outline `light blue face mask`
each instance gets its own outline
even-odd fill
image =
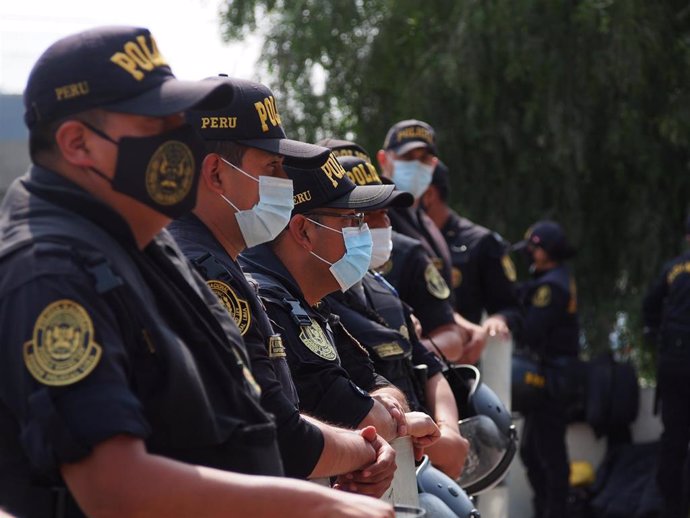
[[[416,200],[422,196],[431,183],[433,174],[434,166],[425,164],[417,160],[407,161],[393,160],[393,174],[392,179],[398,190],[410,192]]]
[[[311,251],[309,252],[322,261],[330,266],[329,270],[339,285],[343,293],[363,278],[367,271],[371,260],[372,250],[372,238],[368,225],[364,224],[361,228],[351,227],[345,227],[341,231],[327,226],[308,218],[313,223],[332,231],[342,234],[344,240],[346,251],[344,255],[339,260],[334,263],[328,261]]]
[[[249,210],[241,210],[221,193],[222,198],[235,210],[235,217],[247,247],[252,247],[273,240],[286,226],[289,222],[294,205],[292,180],[261,175],[258,179],[222,158],[221,159],[227,164],[253,180],[259,183],[259,202]]]

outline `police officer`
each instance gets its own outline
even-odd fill
[[[522,324],[522,313],[515,288],[516,271],[508,252],[508,244],[500,235],[461,216],[449,207],[450,183],[449,168],[439,159],[434,170],[430,186],[422,196],[421,203],[426,213],[442,233],[449,247],[452,261],[452,275],[451,286],[454,291],[456,308],[459,313],[473,323],[480,324],[484,310],[489,315],[481,324],[490,336],[499,335],[507,339],[510,331],[517,332]]]
[[[388,131],[382,149],[378,151],[377,158],[384,176],[392,180],[398,189],[409,192],[415,197],[414,207],[392,209],[388,212],[394,231],[415,241],[394,236],[393,268],[387,276],[393,285],[399,289],[402,299],[411,304],[420,320],[425,336],[431,337],[434,343],[449,360],[473,363],[477,361],[486,343],[486,333],[478,326],[468,321],[455,312],[452,321],[444,321],[440,327],[436,317],[427,322],[422,300],[406,298],[404,283],[419,283],[423,278],[427,290],[433,298],[447,302],[453,311],[453,294],[449,287],[451,283],[451,260],[448,246],[437,227],[424,211],[420,204],[421,197],[430,185],[433,171],[438,161],[434,128],[425,122],[412,119],[397,122]],[[407,255],[416,248],[419,243],[440,274],[426,268],[420,272],[407,272],[401,276],[400,262],[408,262]],[[425,345],[433,351],[435,347],[426,340]],[[420,286],[415,290],[421,295],[423,291]],[[396,261],[398,265],[397,272],[395,266]]]
[[[376,435],[372,443],[366,442],[360,434],[336,429],[313,419],[309,421],[299,415],[297,394],[289,370],[280,335],[274,332],[254,287],[245,278],[236,258],[245,247],[272,240],[285,226],[289,220],[293,204],[292,182],[286,178],[282,168],[283,159],[303,165],[323,160],[329,149],[286,138],[272,92],[265,85],[243,80],[218,79],[232,85],[234,92],[233,102],[221,110],[188,112],[186,118],[206,141],[207,154],[202,164],[198,201],[195,211],[172,222],[168,228],[183,252],[197,267],[237,324],[248,349],[254,375],[262,389],[261,405],[275,416],[282,459],[287,475],[301,478],[337,475],[365,467],[376,475],[387,473],[378,484],[361,487],[359,491],[381,496],[395,472],[394,450]],[[376,447],[378,462],[373,466],[370,444]]]
[[[307,509],[325,516],[350,514],[392,516],[392,509],[370,498],[341,494],[303,482],[273,477],[253,477],[239,473],[282,474],[272,419],[259,406],[258,393],[239,331],[210,290],[190,268],[163,226],[194,207],[202,145],[192,128],[184,124],[180,112],[193,107],[217,108],[230,102],[232,88],[215,82],[177,82],[147,29],[126,27],[101,27],[64,38],[45,51],[32,70],[24,96],[33,168],[11,186],[0,210],[0,320],[4,332],[0,380],[0,505],[21,516],[246,516],[275,516],[278,512],[304,515]]]
[[[664,501],[662,516],[666,518],[688,515],[688,500],[690,491],[684,470],[690,438],[690,420],[688,376],[690,372],[690,252],[686,252],[664,264],[659,276],[650,286],[643,300],[643,318],[646,335],[658,346],[657,387],[657,396],[661,404],[661,414],[663,426],[658,460],[657,483]],[[685,238],[690,242],[690,217],[686,223]]]
[[[524,250],[530,259],[532,279],[520,287],[521,300],[525,308],[525,328],[516,336],[518,348],[528,349],[540,359],[546,370],[549,389],[542,402],[526,413],[520,452],[534,495],[535,514],[539,518],[553,518],[565,516],[568,488],[569,466],[565,439],[567,394],[563,391],[570,364],[577,358],[579,347],[579,331],[576,284],[572,274],[564,262],[575,254],[575,250],[569,243],[561,226],[556,222],[546,220],[535,223],[527,232],[525,239],[513,245],[515,250]]]
[[[468,451],[468,442],[459,434],[457,405],[449,385],[442,373],[442,367],[438,359],[421,344],[416,334],[409,309],[400,300],[394,288],[377,272],[370,270],[361,281],[345,292],[335,292],[325,297],[332,309],[341,319],[344,325],[367,350],[372,358],[376,370],[401,389],[405,394],[411,409],[426,412],[433,416],[441,432],[441,439],[426,450],[433,464],[455,480],[459,477]],[[390,221],[387,216],[386,209],[366,212],[366,221],[371,230],[373,245],[371,268],[379,267],[388,260],[392,249]],[[382,185],[381,181],[374,165],[357,156],[341,154],[338,159],[349,177],[357,185]],[[410,205],[413,199],[409,196]]]
[[[272,242],[251,248],[240,254],[240,262],[258,283],[261,296],[274,327],[282,336],[294,382],[298,390],[302,410],[321,419],[350,428],[374,424],[381,435],[388,440],[407,433],[420,439],[417,444],[420,448],[437,436],[438,430],[428,416],[414,412],[405,414],[405,397],[385,379],[376,373],[365,349],[351,335],[322,299],[327,294],[338,289],[346,290],[361,279],[369,265],[371,253],[371,236],[361,214],[354,211],[395,203],[400,193],[393,193],[393,186],[355,187],[334,156],[330,155],[320,167],[298,171],[285,165],[284,169],[293,181],[295,206],[288,227]]]

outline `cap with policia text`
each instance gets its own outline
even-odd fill
[[[356,157],[371,163],[371,159],[366,150],[356,143],[351,141],[331,138],[327,138],[319,141],[316,144],[329,148],[336,158],[343,156],[351,156]]]
[[[384,208],[397,197],[393,196],[394,185],[378,185],[356,186],[348,177],[345,170],[335,157],[331,153],[327,160],[318,167],[307,169],[300,169],[288,166],[284,167],[286,174],[293,180],[294,198],[294,205],[293,214],[303,214],[318,208],[329,208],[352,209],[363,211]]]
[[[414,149],[421,148],[427,148],[433,155],[437,155],[434,129],[425,122],[413,119],[409,119],[397,123],[390,128],[384,141],[383,149],[387,151],[392,151],[399,155],[402,155]]]
[[[96,107],[115,112],[157,117],[179,113],[194,107],[213,108],[228,104],[232,97],[232,86],[206,81],[182,81],[176,79],[148,29],[122,26],[107,26],[92,29],[65,37],[51,45],[40,57],[31,71],[24,94],[25,122],[30,130],[40,123],[57,121],[68,116]]]
[[[342,165],[347,175],[354,184],[358,186],[385,185],[394,185],[391,181],[386,178],[379,175],[374,165],[362,159],[351,156],[342,156],[337,158],[338,162]],[[413,196],[407,192],[394,189],[384,206],[377,207],[377,209],[392,207],[408,207],[412,205],[414,201]]]
[[[285,157],[285,163],[303,167],[317,166],[325,161],[330,151],[324,147],[289,139],[286,136],[273,94],[269,88],[259,83],[221,76],[208,80],[231,85],[234,91],[232,103],[220,109],[211,111],[188,111],[185,117],[205,140],[232,141],[251,147],[256,148]]]
[[[532,225],[527,231],[524,239],[514,244],[511,249],[517,251],[525,248],[529,245],[541,248],[547,252],[552,259],[557,260],[563,260],[571,258],[576,254],[576,250],[568,241],[565,233],[561,225],[556,222],[548,220],[541,220]]]

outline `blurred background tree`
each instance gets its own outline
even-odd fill
[[[665,259],[679,253],[690,191],[688,179],[690,131],[690,5],[678,0],[610,0],[438,0],[231,0],[222,8],[223,27],[227,39],[240,38],[261,26],[266,38],[261,60],[270,74],[269,83],[277,96],[289,134],[311,141],[326,136],[353,138],[374,154],[392,123],[409,117],[425,120],[437,130],[440,156],[450,167],[453,181],[452,204],[461,214],[498,231],[510,241],[517,241],[532,222],[547,217],[560,221],[580,250],[574,264],[578,280],[581,312],[586,345],[592,352],[605,348],[618,311],[627,312],[633,344],[639,344],[639,309],[642,293]]]

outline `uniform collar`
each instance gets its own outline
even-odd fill
[[[26,189],[33,194],[45,200],[66,210],[73,212],[99,226],[123,244],[137,246],[136,240],[126,220],[112,208],[99,200],[76,184],[56,173],[37,165],[33,165],[28,174],[22,181]]]
[[[240,254],[239,261],[242,266],[246,265],[247,269],[251,272],[263,273],[278,279],[281,284],[291,293],[301,299],[304,298],[301,290],[294,278],[271,248],[270,243],[265,243],[247,249]]]

